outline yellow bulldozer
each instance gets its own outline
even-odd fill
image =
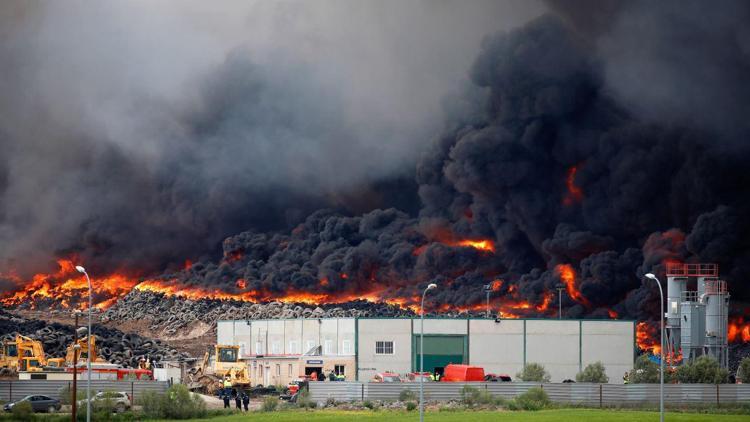
[[[89,336],[77,339],[77,343],[70,344],[66,349],[66,354],[65,358],[48,358],[46,364],[46,369],[55,370],[74,366],[75,364],[82,365],[87,363],[88,353],[87,343],[89,340]],[[92,356],[92,363],[97,362],[105,362],[97,356],[96,341],[96,335],[90,336]],[[77,363],[75,356],[75,344],[79,344],[78,356]]]
[[[41,342],[22,335],[16,335],[15,340],[4,341],[0,350],[0,374],[9,375],[14,375],[19,371],[40,372],[47,363]]]
[[[208,394],[214,394],[217,390],[226,386],[244,388],[249,386],[250,382],[247,363],[239,359],[239,346],[227,345],[215,345],[213,356],[207,351],[194,373],[190,378],[190,389],[195,390],[200,390]]]

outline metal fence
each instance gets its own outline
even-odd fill
[[[646,404],[657,404],[659,400],[659,384],[599,384],[577,383],[538,384],[534,383],[435,383],[429,382],[424,384],[425,400],[439,401],[456,400],[461,399],[461,390],[467,385],[478,389],[485,390],[496,397],[513,398],[534,387],[540,387],[546,391],[552,401],[559,403],[581,404],[591,406],[636,406]],[[373,383],[351,382],[312,382],[310,386],[310,396],[313,401],[324,401],[331,397],[338,401],[397,400],[402,390],[411,390],[416,394],[419,390],[419,383]],[[664,386],[665,403],[679,405],[702,403],[716,405],[750,401],[750,384],[668,384]]]
[[[20,399],[28,395],[36,394],[45,395],[55,398],[60,398],[61,391],[66,388],[72,388],[72,381],[62,380],[13,380],[9,381],[0,381],[0,400],[5,401],[11,401]],[[168,387],[168,382],[152,381],[126,381],[92,380],[91,385],[92,395],[100,391],[122,391],[130,393],[133,400],[138,400],[141,394],[146,391],[165,392]],[[79,380],[77,386],[79,392],[86,390],[86,381]]]

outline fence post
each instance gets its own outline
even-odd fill
[[[720,407],[720,399],[719,388],[720,384],[716,384],[716,401],[717,407]]]
[[[602,408],[603,406],[603,392],[602,394],[603,385],[601,384],[599,384],[599,407]]]
[[[135,382],[131,381],[131,399],[132,401],[131,406],[134,406],[135,404],[134,387],[134,383]]]
[[[364,383],[361,383],[361,401],[363,402],[365,401],[364,388]]]
[[[13,394],[12,390],[13,380],[9,381],[9,402],[11,402],[13,401],[13,397],[12,394]]]

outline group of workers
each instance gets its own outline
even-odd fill
[[[231,381],[227,377],[223,383],[223,388],[221,393],[221,397],[224,403],[224,409],[231,408],[230,403],[233,397],[236,404],[236,408],[241,411],[244,404],[244,411],[248,411],[250,398],[247,392],[239,389],[233,389]]]
[[[331,370],[326,378],[326,376],[322,375],[319,377],[317,372],[313,371],[310,375],[310,381],[326,381],[326,379],[329,381],[346,381],[345,377],[343,373],[336,374],[334,370]]]

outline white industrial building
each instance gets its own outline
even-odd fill
[[[217,344],[239,345],[241,357],[250,363],[252,382],[266,385],[283,384],[303,374],[327,374],[331,371],[342,374],[349,380],[367,381],[380,372],[410,373],[418,370],[420,322],[418,318],[324,318],[320,319],[244,320],[218,321]],[[426,318],[424,322],[425,344],[425,371],[440,371],[449,363],[462,363],[483,367],[486,373],[507,374],[513,376],[523,368],[524,364],[533,362],[543,364],[555,382],[571,379],[588,364],[600,361],[605,365],[611,383],[621,383],[623,374],[633,368],[635,353],[635,322],[619,320],[491,319],[466,319]]]

